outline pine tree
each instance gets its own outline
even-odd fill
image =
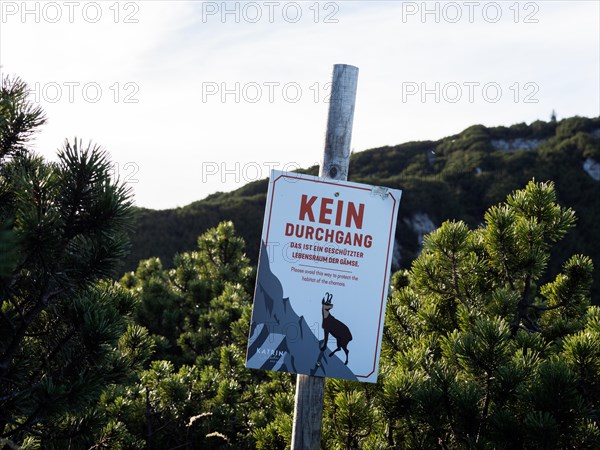
[[[148,448],[174,448],[231,449],[256,448],[254,430],[275,420],[274,410],[268,407],[275,396],[277,405],[292,406],[291,377],[286,374],[270,374],[245,369],[244,365],[251,308],[251,295],[254,271],[244,253],[244,241],[236,235],[233,223],[224,222],[198,237],[198,250],[175,255],[173,269],[165,269],[158,258],[141,261],[135,273],[127,273],[120,282],[138,299],[136,315],[137,321],[149,329],[158,349],[151,362],[132,384],[114,390],[105,397],[104,408],[114,416],[123,417],[128,432],[144,442]]]
[[[396,448],[558,448],[596,448],[600,435],[598,424],[600,357],[597,308],[589,307],[592,263],[588,257],[576,255],[569,259],[552,281],[544,282],[552,246],[575,224],[574,212],[557,205],[553,184],[530,182],[525,189],[511,194],[505,203],[491,208],[485,215],[485,223],[473,231],[461,222],[447,222],[425,238],[423,253],[414,262],[406,283],[399,282],[389,303],[386,327],[380,406],[387,428],[387,445]]]
[[[149,353],[148,340],[138,339],[144,331],[132,323],[130,315],[134,305],[133,295],[106,279],[115,274],[120,260],[125,254],[132,209],[131,193],[126,186],[111,178],[111,164],[106,152],[96,145],[84,146],[80,140],[66,141],[55,163],[49,163],[28,150],[27,142],[44,122],[44,113],[27,99],[27,86],[21,80],[5,78],[0,92],[0,248],[3,252],[0,267],[0,438],[6,445],[20,445],[24,448],[88,448],[100,439],[116,443],[118,423],[109,424],[95,407],[104,389],[128,375]]]

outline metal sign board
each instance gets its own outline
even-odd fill
[[[376,383],[397,216],[401,191],[392,189],[272,170],[270,177],[246,362],[246,367]]]

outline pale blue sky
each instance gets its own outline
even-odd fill
[[[18,74],[34,88],[34,97],[45,108],[49,121],[36,141],[36,150],[51,159],[65,137],[77,136],[100,144],[109,150],[121,177],[133,185],[137,205],[156,208],[182,206],[216,191],[226,191],[268,174],[268,168],[287,169],[318,163],[321,155],[327,114],[326,94],[333,63],[348,63],[360,68],[352,147],[357,151],[415,140],[438,139],[477,123],[492,126],[547,119],[554,108],[560,118],[574,115],[593,116],[600,115],[600,7],[597,1],[487,2],[227,2],[226,8],[240,14],[221,15],[224,2],[177,1],[97,2],[28,2],[25,16],[21,2],[1,2],[0,59],[3,74]],[[423,87],[431,92],[421,98]],[[231,90],[223,99],[222,89]]]

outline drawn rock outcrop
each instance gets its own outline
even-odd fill
[[[319,348],[320,342],[303,317],[297,315],[292,306],[289,298],[283,298],[283,289],[280,281],[270,270],[268,254],[264,242],[261,248],[259,270],[257,280],[253,313],[251,325],[246,367],[267,370],[276,370],[309,375],[340,378],[357,381],[356,377],[337,355],[329,358],[332,349],[328,347],[323,352]]]

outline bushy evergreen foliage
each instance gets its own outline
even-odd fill
[[[95,406],[106,386],[123,380],[135,370],[142,350],[132,345],[136,329],[131,316],[135,300],[128,292],[106,279],[116,274],[126,251],[132,208],[129,189],[110,178],[110,162],[106,153],[96,145],[83,146],[80,140],[65,143],[55,163],[49,163],[29,151],[26,144],[44,120],[43,113],[28,101],[26,85],[19,79],[5,78],[0,93],[0,247],[2,251],[0,269],[0,435],[2,446],[17,443],[24,448],[88,448],[105,417]]]
[[[106,394],[103,407],[123,420],[127,434],[143,440],[148,448],[175,448],[179,445],[200,449],[232,449],[255,448],[254,429],[264,427],[276,419],[272,405],[273,400],[287,404],[291,403],[292,377],[286,374],[269,374],[245,369],[244,364],[251,309],[251,296],[255,274],[244,253],[244,241],[236,235],[232,222],[223,222],[198,238],[198,250],[176,255],[173,269],[164,269],[159,259],[155,258],[140,262],[137,270],[124,276],[120,284],[139,300],[135,316],[138,322],[150,330],[157,350],[133,384],[122,386]]]
[[[426,238],[423,252],[416,260],[408,276],[408,284],[396,290],[390,302],[386,346],[388,367],[384,370],[382,404],[394,446],[405,448],[594,448],[598,441],[597,394],[590,394],[591,373],[579,370],[576,359],[597,360],[600,355],[591,343],[593,323],[599,309],[588,306],[593,267],[590,258],[578,255],[571,257],[553,281],[538,285],[547,266],[551,247],[574,225],[573,211],[557,206],[553,184],[530,182],[526,188],[510,195],[505,203],[488,209],[483,225],[471,231],[463,222],[447,222]]]

